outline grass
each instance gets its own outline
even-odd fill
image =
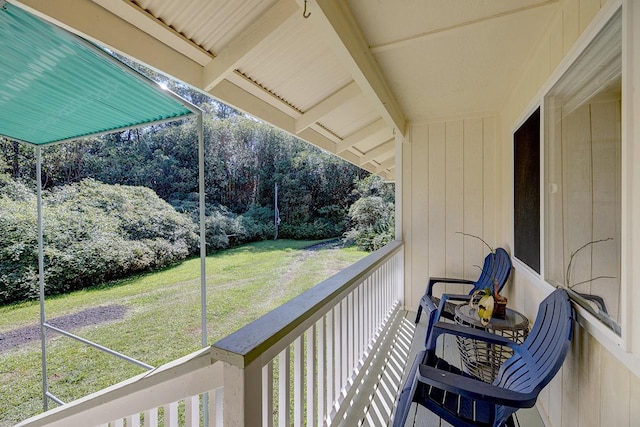
[[[200,260],[195,258],[161,271],[142,275],[62,296],[48,298],[46,304],[47,319],[77,312],[87,308],[117,304],[128,309],[123,320],[90,326],[72,332],[83,337],[157,367],[200,348]],[[218,253],[206,258],[208,343],[212,343],[256,319],[363,257],[367,254],[354,248],[327,249],[311,251],[303,249],[315,242],[278,240],[251,244]],[[47,352],[49,391],[64,401],[71,401],[142,372],[141,368],[57,334],[49,333]],[[11,425],[42,411],[42,384],[40,346],[39,341],[0,354],[0,426]],[[39,302],[30,302],[0,307],[0,333],[20,327],[37,324],[39,317]]]

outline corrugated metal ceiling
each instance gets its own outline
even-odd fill
[[[45,17],[65,23],[72,30],[209,93],[217,98],[384,177],[394,179],[393,146],[388,142],[405,136],[407,120],[416,123],[471,114],[495,113],[516,83],[519,72],[527,63],[529,52],[534,49],[554,13],[558,0],[500,0],[470,3],[466,0],[431,0],[404,2],[393,0],[237,0],[116,0],[69,0],[66,9],[38,0],[8,0],[40,11]],[[301,15],[306,4],[311,15],[307,20]],[[359,91],[342,91],[354,83]]]

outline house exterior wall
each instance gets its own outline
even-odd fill
[[[492,246],[496,246],[498,229],[496,219],[499,211],[496,194],[500,173],[497,163],[499,158],[496,141],[498,128],[498,122],[495,116],[482,116],[423,124],[411,125],[410,142],[403,143],[403,208],[403,237],[406,247],[412,248],[405,255],[405,300],[408,308],[416,308],[425,290],[428,276],[476,278],[479,274],[479,270],[488,249],[480,240],[460,234],[461,232],[481,237]],[[459,285],[448,285],[435,291],[460,292]]]
[[[582,319],[576,326],[572,346],[561,371],[541,394],[537,404],[539,410],[548,426],[560,427],[613,425],[620,426],[634,426],[640,424],[640,409],[637,403],[640,396],[640,379],[637,375],[638,357],[622,349],[624,343],[617,343],[607,339],[596,339],[598,335],[589,319]],[[603,8],[611,8],[612,2],[593,0],[562,0],[559,5],[559,12],[533,55],[520,84],[507,101],[501,114],[503,126],[500,130],[502,161],[506,171],[512,168],[512,134],[522,118],[527,116],[538,104],[545,86],[565,57],[571,55],[576,43]],[[538,304],[548,290],[542,280],[529,272],[516,263],[509,292],[510,300],[515,302],[515,307],[533,319]],[[512,181],[508,175],[501,186],[502,208],[499,223],[503,225],[499,233],[505,241],[512,242]],[[628,343],[632,340],[629,331],[625,331]]]
[[[597,0],[559,0],[557,14],[534,52],[520,83],[505,102],[502,110],[493,115],[457,118],[447,121],[411,125],[408,141],[403,144],[402,162],[403,238],[405,242],[405,302],[409,310],[416,308],[429,276],[441,276],[475,278],[479,274],[473,264],[480,264],[486,251],[481,243],[455,233],[461,231],[483,237],[489,243],[513,251],[513,183],[512,173],[513,163],[512,134],[518,126],[539,104],[542,92],[565,57],[571,55],[576,43],[601,11],[617,3]],[[623,330],[622,339],[611,338],[609,332],[598,328],[595,321],[582,317],[576,325],[572,346],[561,371],[540,395],[537,406],[547,426],[559,427],[612,425],[619,426],[640,426],[640,354],[638,347],[640,328]],[[539,302],[551,291],[551,286],[520,263],[516,262],[510,281],[505,289],[511,306],[534,320]],[[638,189],[630,184],[628,209],[624,216],[640,218],[632,209],[638,202]],[[638,226],[630,218],[629,227],[633,234],[623,234],[623,246],[628,245],[630,258],[637,244],[630,241]],[[633,283],[634,266],[622,273],[623,283]],[[623,168],[623,182],[632,182],[631,168]],[[627,314],[627,326],[636,324],[638,313]],[[633,285],[624,285],[627,289],[626,299],[634,301]],[[638,136],[637,130],[626,136],[634,146]],[[635,95],[624,94],[638,103],[637,89]],[[635,0],[624,0],[624,4],[633,4],[640,9]]]

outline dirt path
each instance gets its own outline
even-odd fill
[[[51,319],[46,322],[51,325],[66,331],[71,331],[86,326],[94,325],[124,318],[126,311],[125,306],[115,305],[96,307],[83,310],[79,312]],[[28,343],[36,341],[40,339],[40,325],[32,325],[5,332],[0,332],[0,353]]]

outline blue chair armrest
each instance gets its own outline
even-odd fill
[[[519,352],[519,344],[505,337],[482,330],[466,326],[442,322],[438,322],[433,325],[429,341],[427,344],[427,349],[434,349],[436,341],[440,335],[449,334],[464,338],[468,338],[483,341],[490,344],[494,344],[506,346],[514,350],[514,352]]]
[[[535,404],[538,392],[522,393],[506,389],[486,383],[482,381],[437,369],[427,365],[421,364],[416,373],[416,379],[421,382],[435,387],[444,390],[474,399],[492,402],[501,405],[517,408],[527,408],[531,407]]]
[[[471,295],[467,294],[442,294],[439,306],[439,307],[441,311],[444,307],[445,303],[449,300],[454,301],[470,301],[471,299]]]
[[[476,282],[466,279],[449,278],[439,277],[430,277],[427,287],[426,295],[432,296],[433,286],[437,283],[443,283],[464,284],[472,284]]]
[[[472,295],[464,294],[442,294],[437,310],[437,314],[435,315],[434,322],[438,322],[442,314],[445,309],[446,303],[451,300],[452,301],[470,301]],[[431,304],[436,306],[433,303]]]

